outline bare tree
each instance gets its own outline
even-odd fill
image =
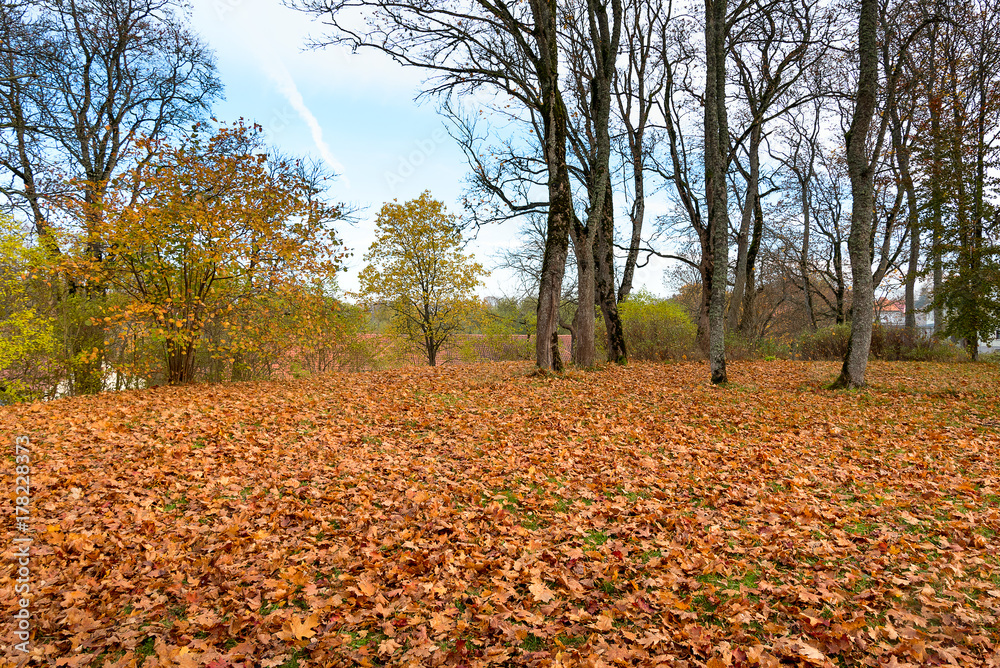
[[[707,207],[707,221],[712,279],[709,302],[709,357],[712,384],[727,383],[724,333],[724,323],[728,265],[728,237],[729,225],[726,175],[728,167],[726,159],[730,144],[726,105],[726,64],[728,28],[726,0],[706,0],[705,7],[706,78],[704,104],[705,170],[705,199]]]
[[[801,216],[802,233],[798,256],[798,267],[805,307],[810,327],[814,332],[817,328],[817,320],[813,300],[811,281],[812,270],[810,265],[813,201],[813,191],[816,178],[816,162],[821,150],[820,135],[822,112],[822,98],[816,98],[803,112],[789,115],[788,120],[789,131],[785,141],[788,151],[784,153],[778,152],[772,153],[793,176],[797,187]]]
[[[846,138],[846,156],[852,191],[851,231],[848,240],[852,277],[851,334],[841,373],[831,387],[864,387],[874,316],[874,288],[886,269],[881,263],[874,277],[872,271],[872,249],[874,241],[875,176],[892,108],[896,102],[896,89],[904,57],[912,41],[928,22],[923,22],[902,38],[898,33],[900,26],[887,18],[887,7],[876,0],[861,0],[858,23],[858,48],[859,72],[853,112]],[[880,53],[883,61],[884,85],[884,101],[879,126],[872,133],[872,122],[879,100],[879,67]],[[879,25],[883,28],[881,50],[879,46]]]
[[[767,134],[767,125],[796,107],[823,94],[822,88],[801,86],[802,79],[810,72],[814,72],[817,64],[828,51],[832,18],[813,2],[768,3],[748,16],[740,25],[730,44],[730,52],[736,67],[736,82],[742,94],[741,102],[746,106],[742,132],[734,138],[733,159],[744,176],[746,187],[740,226],[737,232],[737,256],[732,294],[727,314],[727,328],[736,329],[741,311],[751,310],[754,291],[752,280],[756,253],[750,253],[752,248],[759,249],[763,218],[755,216],[760,206],[760,147]],[[746,154],[747,167],[740,165],[736,151],[741,145]],[[823,82],[814,77],[809,83]]]
[[[430,70],[437,75],[424,93],[445,94],[485,90],[503,97],[524,110],[539,139],[545,170],[547,229],[539,286],[536,362],[543,369],[560,369],[556,330],[571,227],[574,223],[573,202],[567,154],[567,110],[560,88],[560,10],[555,0],[532,0],[526,4],[485,0],[437,0],[427,3],[380,0],[301,0],[293,6],[324,18],[332,31],[327,40],[316,44],[343,43],[382,51],[402,64]],[[364,15],[363,28],[357,28],[357,14]]]
[[[630,0],[624,5],[623,34],[624,65],[619,67],[613,83],[618,115],[624,147],[623,156],[632,177],[632,200],[629,210],[630,232],[621,281],[617,293],[617,301],[624,301],[632,290],[634,274],[642,247],[642,233],[645,220],[646,180],[653,140],[650,134],[652,113],[656,108],[656,100],[662,91],[662,64],[658,56],[663,52],[657,48],[656,40],[662,28],[672,20],[674,3],[670,0],[665,3]]]
[[[576,10],[571,6],[563,22],[566,34],[569,83],[567,87],[575,111],[583,121],[569,125],[569,141],[581,173],[579,177],[585,188],[587,203],[585,216],[575,218],[571,233],[577,264],[579,302],[574,322],[574,362],[583,367],[590,367],[596,362],[595,305],[599,303],[605,317],[610,360],[623,362],[626,357],[624,337],[617,311],[614,281],[613,254],[614,223],[610,163],[611,155],[610,120],[613,81],[621,34],[623,10],[620,0],[610,0],[610,16],[607,6],[596,0],[589,0]]]

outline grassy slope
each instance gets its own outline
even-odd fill
[[[827,363],[732,363],[728,388],[712,388],[702,364],[636,365],[556,378],[530,375],[527,364],[484,365],[333,376],[295,382],[164,388],[0,409],[0,432],[32,435],[33,599],[36,656],[68,659],[65,665],[292,666],[406,664],[533,665],[672,664],[680,658],[697,665],[862,665],[895,656],[900,664],[999,663],[1000,619],[1000,366],[872,363],[868,391],[827,392],[837,366]],[[12,569],[0,571],[0,607],[13,614]],[[4,457],[3,474],[13,488],[13,457]],[[2,511],[14,516],[9,494]]]

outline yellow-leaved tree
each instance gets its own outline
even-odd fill
[[[436,365],[439,352],[474,320],[482,311],[482,302],[474,295],[487,273],[471,256],[463,253],[462,234],[456,223],[456,217],[447,213],[443,202],[434,200],[427,190],[416,199],[400,204],[395,201],[383,205],[376,220],[376,237],[364,259],[368,263],[359,276],[362,298],[369,304],[383,303],[391,313],[390,332],[417,348],[426,358],[429,365]]]
[[[5,215],[0,215],[0,403],[37,397],[42,389],[35,381],[56,343],[53,319],[45,309],[44,281],[48,278],[50,263],[44,248],[29,245],[16,222]]]
[[[107,199],[101,230],[108,247],[102,267],[105,284],[114,287],[118,299],[109,306],[107,325],[135,346],[152,344],[162,346],[166,380],[172,384],[192,381],[197,352],[207,345],[215,349],[209,352],[231,365],[234,380],[246,377],[249,358],[270,341],[261,332],[275,333],[279,314],[292,312],[300,299],[310,298],[316,291],[313,287],[337,273],[343,253],[330,225],[342,216],[338,207],[323,202],[316,187],[293,162],[271,155],[263,145],[261,127],[238,123],[205,137],[200,126],[179,146],[162,142],[148,147],[153,157],[139,163],[118,181]],[[124,370],[142,376],[149,371],[138,367]],[[203,336],[210,327],[218,334],[213,339]]]

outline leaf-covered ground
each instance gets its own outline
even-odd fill
[[[0,426],[11,452],[15,435],[32,436],[33,663],[78,666],[295,666],[386,665],[551,666],[1000,665],[1000,368],[993,365],[871,364],[865,392],[828,392],[836,364],[768,361],[730,365],[731,385],[713,389],[701,364],[638,365],[556,377],[531,375],[528,364],[477,365],[331,376],[303,381],[155,389],[0,409]],[[16,611],[10,550],[0,580],[5,619]],[[3,456],[4,479],[13,487],[13,456]],[[6,517],[13,518],[12,489],[3,500]],[[18,659],[5,634],[3,656]]]

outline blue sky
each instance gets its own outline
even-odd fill
[[[309,36],[322,36],[323,26],[308,16],[282,6],[279,0],[193,0],[191,25],[214,50],[226,98],[213,109],[220,120],[229,121],[242,117],[262,124],[272,143],[287,153],[320,157],[341,175],[331,191],[333,198],[364,208],[355,227],[340,226],[340,235],[355,254],[340,282],[345,291],[356,289],[362,258],[372,240],[373,220],[382,203],[394,199],[409,200],[428,190],[454,213],[460,213],[463,183],[468,170],[464,155],[447,133],[432,101],[416,103],[425,74],[413,68],[404,68],[385,56],[367,50],[352,55],[348,48],[330,47],[317,51],[304,48]],[[487,268],[494,267],[493,255],[501,248],[516,241],[516,222],[481,231],[470,248]],[[510,276],[495,270],[482,294],[499,295],[511,292],[514,284]],[[650,269],[637,272],[638,283],[662,294],[661,271]]]

